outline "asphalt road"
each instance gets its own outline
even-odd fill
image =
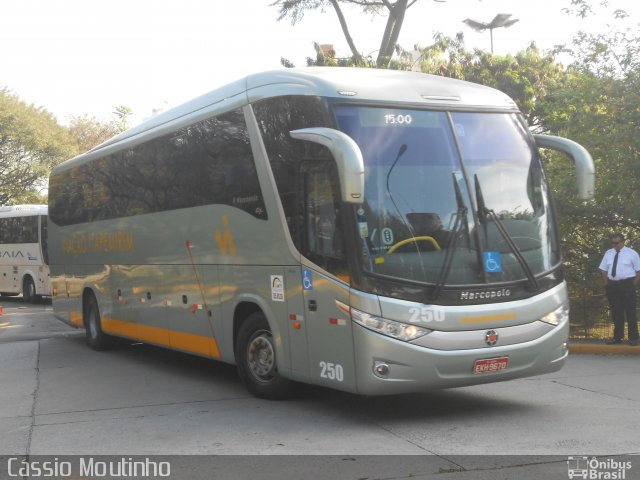
[[[625,472],[625,479],[640,478],[640,457],[627,456],[640,454],[640,358],[636,356],[571,355],[564,369],[554,374],[497,384],[391,397],[364,397],[313,387],[305,387],[291,400],[275,402],[252,398],[236,376],[235,367],[124,340],[111,352],[94,352],[86,346],[83,332],[67,327],[52,316],[51,304],[26,305],[19,299],[2,299],[3,314],[0,318],[0,456],[0,479],[8,459],[19,455],[32,460],[67,455],[109,455],[116,459],[168,455],[173,469],[171,478],[435,478],[439,479],[568,478],[568,457],[598,455],[633,462]]]

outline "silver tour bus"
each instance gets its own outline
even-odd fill
[[[51,295],[51,288],[47,255],[47,205],[16,205],[0,207],[0,295],[4,297],[22,295],[25,302],[36,302],[40,297]]]
[[[474,84],[412,72],[329,68],[274,71],[248,76],[154,118],[55,168],[49,181],[50,249],[54,312],[59,319],[86,330],[89,345],[98,351],[110,347],[117,336],[235,364],[248,389],[258,397],[277,398],[286,394],[292,380],[368,395],[391,394],[500,381],[559,370],[567,357],[568,303],[554,209],[537,146],[563,151],[576,162],[579,197],[593,196],[594,172],[592,159],[582,146],[563,138],[532,135],[513,101],[499,91]]]

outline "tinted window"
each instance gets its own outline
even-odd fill
[[[10,244],[27,243],[38,243],[38,216],[26,216],[24,217],[20,217],[4,218],[0,219],[0,243]]]
[[[332,125],[325,102],[318,97],[306,96],[285,96],[262,100],[252,105],[257,119],[273,173],[292,238],[297,247],[301,250],[303,215],[303,206],[299,204],[298,193],[301,189],[300,180],[300,161],[312,159],[332,159],[325,147],[312,143],[292,139],[289,132],[298,129],[314,127],[328,127]]]
[[[342,276],[347,273],[342,225],[340,211],[339,186],[335,164],[331,160],[322,162],[305,162],[301,168],[302,198],[304,202],[304,229],[303,254],[315,263],[335,275]]]
[[[44,263],[48,265],[49,264],[48,255],[48,225],[47,221],[48,217],[46,216],[40,216],[41,224],[41,245]]]
[[[358,219],[357,232],[361,239],[362,264],[372,272],[391,277],[433,284],[444,278],[448,285],[466,285],[484,282],[503,282],[526,279],[526,273],[514,250],[491,218],[474,211],[481,193],[486,208],[494,210],[523,258],[535,275],[555,268],[560,259],[554,222],[543,172],[525,126],[517,115],[507,113],[445,112],[342,105],[334,108],[339,127],[357,142],[362,152],[365,166],[365,197],[363,207],[356,207]],[[481,264],[484,253],[488,254],[486,262]]]
[[[339,183],[335,163],[326,147],[310,142],[291,139],[289,132],[298,129],[316,127],[329,127],[333,126],[325,101],[317,97],[305,96],[286,96],[263,100],[253,105],[274,176],[293,242],[302,254],[327,271],[344,279],[348,270],[344,248],[343,225],[340,212]]]
[[[232,112],[194,124],[130,149],[119,152],[64,172],[51,178],[50,214],[53,221],[62,225],[117,218],[211,204],[224,204],[234,206],[262,220],[267,217],[242,110]]]

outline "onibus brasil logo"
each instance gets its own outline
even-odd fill
[[[581,456],[569,456],[567,462],[569,479],[579,478],[593,480],[625,480],[627,471],[632,469],[632,463],[629,461],[618,460],[613,458],[608,458],[604,459],[595,457]]]

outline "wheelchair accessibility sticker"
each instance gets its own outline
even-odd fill
[[[495,251],[484,251],[483,254],[483,260],[485,271],[488,273],[499,273],[503,272],[502,265],[501,257],[499,252]]]
[[[312,271],[307,269],[303,269],[302,272],[302,279],[303,289],[306,290],[313,290],[313,282]]]

